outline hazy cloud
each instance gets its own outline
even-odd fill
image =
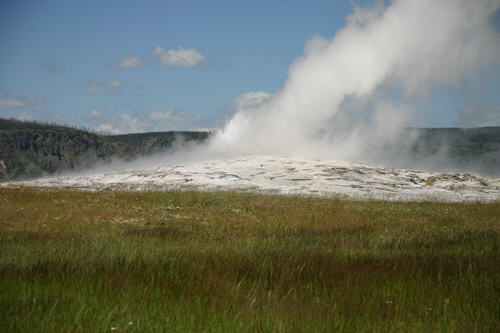
[[[153,52],[154,57],[165,67],[181,67],[202,68],[207,67],[209,63],[207,59],[195,49],[185,49],[182,47],[165,51],[164,49],[159,46]]]
[[[60,61],[50,61],[42,63],[39,66],[40,70],[49,72],[54,73],[60,72],[62,68],[62,62]]]
[[[26,112],[24,112],[24,113],[20,115],[17,119],[23,121],[33,121],[34,119],[30,113]]]
[[[159,109],[154,109],[149,113],[149,118],[154,121],[158,121],[166,123],[166,124],[200,120],[202,117],[198,115],[190,115],[186,113],[176,111],[172,109],[165,110]]]
[[[102,112],[97,110],[96,108],[92,108],[89,112],[90,117],[95,118],[99,118],[102,114]]]
[[[115,96],[124,94],[127,95],[135,95],[141,96],[143,88],[141,85],[134,83],[125,83],[118,79],[109,79],[102,81],[97,81],[91,80],[87,81],[87,92],[91,94],[99,93],[103,93]]]
[[[26,102],[17,97],[13,96],[5,95],[4,96],[0,96],[0,108],[10,108],[21,107],[25,107],[27,106]]]
[[[203,120],[203,117],[198,115],[191,115],[187,113],[178,111],[171,109],[164,109],[154,108],[150,112],[132,115],[128,114],[122,114],[99,124],[95,127],[98,131],[112,134],[135,133],[156,131],[179,130],[184,130],[198,127],[199,123]]]
[[[121,80],[115,79],[109,79],[102,82],[95,81],[91,80],[87,82],[87,91],[92,94],[97,92],[101,92],[113,95],[118,95],[122,94],[123,83]]]
[[[98,126],[97,126],[96,130],[99,132],[106,134],[117,135],[115,134],[120,134],[124,133],[122,132],[118,129],[114,127],[110,124],[102,124]]]
[[[42,104],[46,101],[44,97],[31,96],[24,94],[17,96],[8,94],[4,91],[0,89],[0,109],[5,108],[23,108]]]
[[[105,67],[117,69],[125,69],[136,68],[140,68],[144,66],[144,63],[139,57],[135,56],[125,56],[120,58],[116,58],[106,64],[105,63]]]

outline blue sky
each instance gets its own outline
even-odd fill
[[[288,67],[302,53],[306,40],[316,33],[331,38],[345,23],[345,17],[353,10],[349,0],[323,1],[135,1],[76,1],[0,0],[0,116],[62,123],[111,133],[210,128],[220,125],[220,121],[231,112],[235,98],[250,91],[274,92],[281,87],[286,79]],[[455,92],[443,91],[425,105],[431,109],[442,108],[456,109],[464,103],[463,96]],[[494,85],[488,92],[492,101],[498,103],[498,68],[487,73]],[[453,126],[453,116],[445,114],[422,125]],[[362,5],[373,2],[357,0]]]

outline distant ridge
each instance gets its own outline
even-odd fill
[[[132,160],[137,157],[162,151],[168,151],[176,140],[190,142],[201,142],[207,139],[210,134],[209,132],[186,131],[175,131],[118,135],[103,135],[81,129],[53,124],[0,118],[0,180],[4,181],[30,178],[59,173],[63,171],[78,170],[89,168],[100,162],[109,162],[116,157],[125,160]]]

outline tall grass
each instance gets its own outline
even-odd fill
[[[111,331],[131,332],[160,331],[392,331],[418,332],[439,331],[486,332],[500,330],[500,254],[498,247],[500,236],[500,203],[484,204],[462,204],[340,201],[332,199],[275,196],[237,193],[163,192],[142,193],[110,192],[91,193],[68,190],[21,188],[1,188],[0,196],[0,330],[29,332],[66,331],[76,332]]]

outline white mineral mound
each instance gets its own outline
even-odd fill
[[[415,201],[427,200],[452,202],[473,201],[500,201],[500,180],[467,173],[435,173],[413,170],[378,167],[365,164],[332,160],[266,156],[255,155],[238,158],[205,160],[201,162],[167,163],[151,168],[132,168],[120,171],[39,179],[9,184],[49,187],[64,187],[94,190],[110,189],[115,190],[157,190],[178,189],[251,191],[298,195],[338,196],[356,199],[373,199]]]

